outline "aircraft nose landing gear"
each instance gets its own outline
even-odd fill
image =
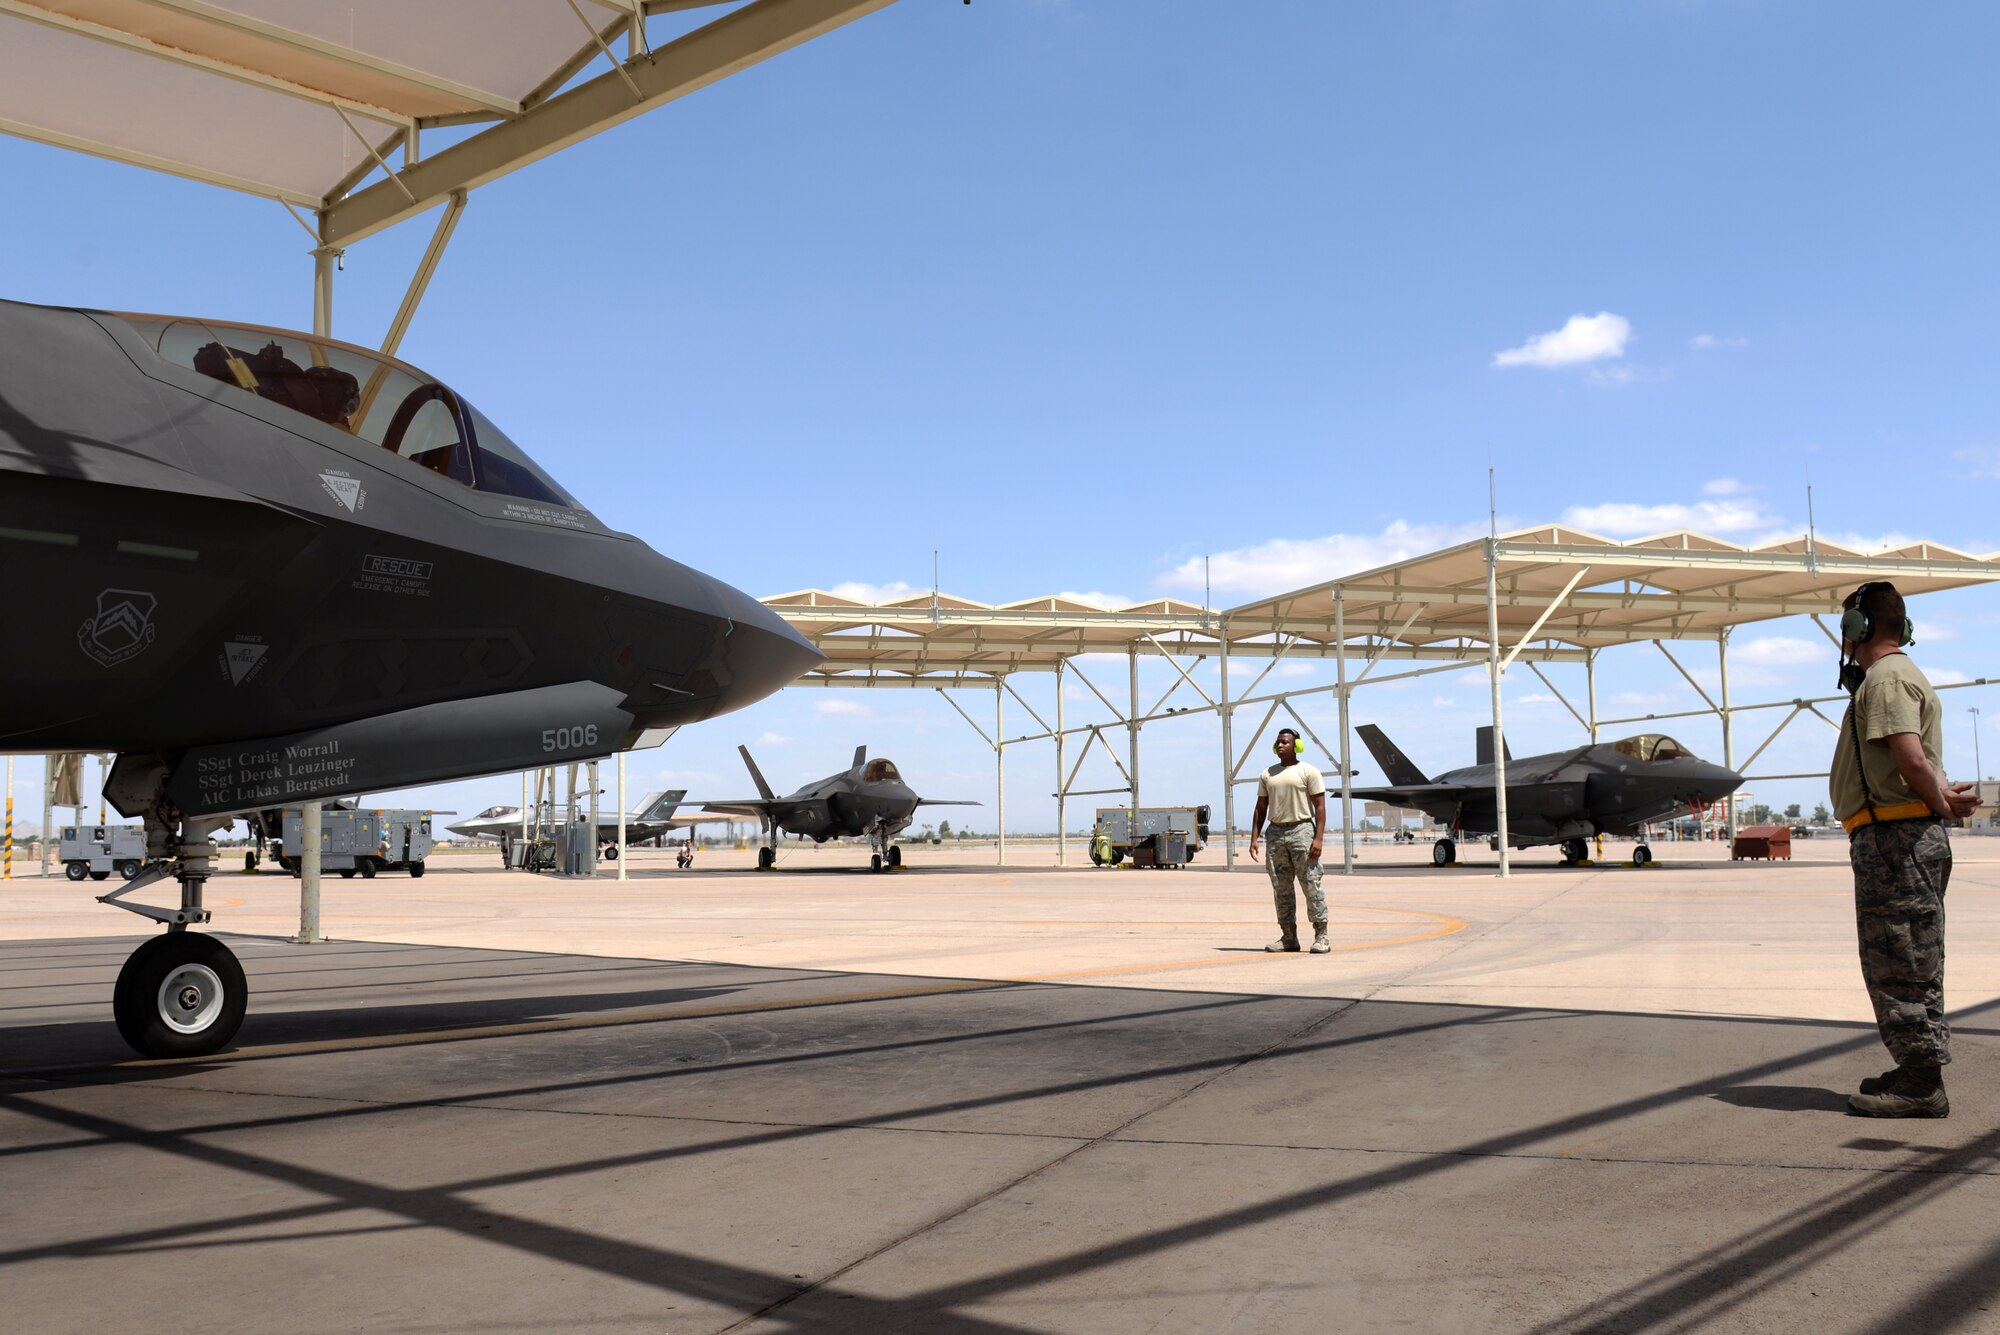
[[[114,1020],[121,1035],[142,1056],[159,1058],[208,1055],[225,1047],[234,1037],[247,1011],[247,984],[243,969],[231,950],[216,938],[187,930],[210,919],[201,897],[211,864],[209,833],[226,821],[186,819],[177,842],[163,817],[147,811],[148,865],[119,889],[98,897],[102,901],[165,924],[167,933],[144,942],[123,965],[112,993]],[[178,881],[182,900],[177,910],[123,901],[127,895],[171,878]]]
[[[135,1050],[148,1057],[200,1056],[219,1050],[235,1036],[247,1010],[247,985],[242,967],[228,947],[209,935],[171,929],[167,934],[149,940],[130,956],[120,973],[114,992],[114,1017],[120,1033]]]

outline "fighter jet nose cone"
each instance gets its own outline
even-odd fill
[[[728,688],[723,692],[722,709],[729,710],[748,705],[780,689],[823,661],[825,655],[774,611],[749,596],[731,588],[726,602],[730,625],[720,650],[727,667]]]

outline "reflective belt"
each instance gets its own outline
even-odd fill
[[[1936,816],[1926,802],[1914,801],[1907,803],[1876,807],[1872,810],[1865,808],[1842,821],[1843,826],[1850,834],[1867,824],[1931,817]]]

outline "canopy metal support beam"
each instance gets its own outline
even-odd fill
[[[521,103],[475,87],[419,70],[273,23],[264,22],[233,9],[196,0],[136,0],[142,5],[191,17],[211,25],[303,51],[314,56],[404,84],[454,101],[471,103],[495,114],[520,115]]]
[[[524,111],[515,103],[498,108],[512,117],[403,169],[394,181],[377,182],[330,206],[326,237],[333,244],[350,245],[442,201],[452,190],[470,190],[887,6],[894,0],[755,0],[654,51],[650,60],[630,63]]]
[[[443,252],[454,232],[468,198],[464,191],[454,191],[448,198],[436,227],[379,350],[385,355],[394,356],[434,275]]]

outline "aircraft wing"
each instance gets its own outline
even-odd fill
[[[769,817],[782,803],[773,799],[756,798],[752,799],[736,799],[702,803],[703,812],[736,816]]]
[[[1409,808],[1421,809],[1426,802],[1459,802],[1474,792],[1490,791],[1490,786],[1484,789],[1461,784],[1424,784],[1391,787],[1357,788],[1351,790],[1352,798],[1376,801]],[[1328,796],[1333,797],[1338,790],[1329,787]]]

